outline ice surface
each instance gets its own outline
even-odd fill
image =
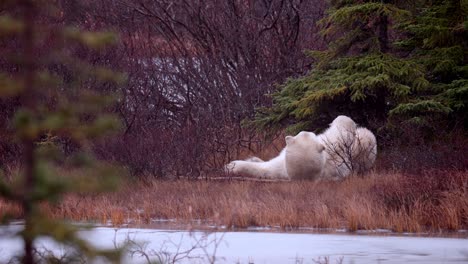
[[[264,232],[213,232],[209,233],[153,229],[130,229],[126,228],[116,229],[105,227],[99,227],[91,230],[83,231],[79,234],[98,248],[113,248],[114,244],[123,245],[125,241],[130,242],[130,250],[143,250],[152,259],[160,258],[169,262],[175,257],[181,258],[180,263],[207,263],[214,256],[217,263],[316,263],[320,258],[329,257],[329,263],[335,263],[342,258],[344,263],[468,263],[468,239],[458,238],[441,238],[363,235],[331,234],[272,233]],[[8,235],[11,231],[20,230],[22,226],[0,226],[0,263],[4,263],[12,256],[20,251],[22,247],[21,240]],[[41,238],[37,241],[36,246],[49,248],[56,254],[63,254],[65,247],[57,245],[48,239]],[[138,254],[132,256],[129,252],[125,258],[125,263],[145,263],[145,258]],[[186,254],[183,252],[191,248],[195,248]]]

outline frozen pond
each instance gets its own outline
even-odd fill
[[[146,229],[139,229],[98,227],[88,231],[83,231],[79,234],[99,248],[112,248],[116,245],[122,245],[127,241],[130,252],[126,255],[124,263],[147,263],[146,258],[139,253],[144,252],[152,260],[160,259],[168,263],[177,258],[180,263],[210,263],[213,259],[217,263],[325,263],[325,257],[332,263],[362,263],[468,263],[468,238],[438,238],[399,236],[377,236],[338,234],[310,234],[288,233],[250,232],[194,232],[170,230]],[[5,236],[5,230],[19,229],[19,226],[2,227],[3,234],[0,238],[0,263],[6,262],[9,258],[20,250],[22,246],[20,239]],[[64,248],[56,245],[45,239],[40,239],[37,243],[38,248],[45,247],[51,249],[57,254],[63,254]]]

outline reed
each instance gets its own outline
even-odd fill
[[[91,196],[77,195],[68,195],[59,205],[43,205],[44,209],[51,217],[62,218],[78,221],[112,222],[116,226],[130,221],[136,225],[144,225],[155,219],[171,219],[180,224],[189,224],[195,221],[206,224],[223,225],[229,228],[242,228],[250,226],[276,226],[286,229],[302,227],[331,228],[345,228],[351,231],[382,228],[400,232],[435,232],[468,229],[468,171],[447,171],[427,171],[419,175],[412,175],[393,172],[379,173],[372,173],[364,177],[352,177],[340,182],[316,182],[304,181],[284,182],[232,181],[225,180],[209,181],[178,180],[174,181],[140,181],[128,180],[118,192]],[[0,210],[20,218],[22,216],[18,206],[0,201]]]

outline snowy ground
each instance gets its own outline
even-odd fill
[[[401,236],[376,236],[337,234],[308,234],[286,233],[250,232],[214,232],[210,233],[149,229],[116,229],[104,227],[100,227],[87,231],[82,231],[81,235],[99,248],[110,248],[130,242],[129,250],[124,263],[146,263],[144,258],[138,251],[144,252],[153,260],[160,259],[167,263],[180,258],[180,263],[208,263],[214,259],[218,263],[315,263],[320,260],[324,263],[324,258],[329,258],[329,263],[337,263],[341,258],[343,263],[468,263],[468,238],[436,238]],[[20,251],[22,246],[20,239],[6,236],[6,231],[17,230],[22,226],[0,227],[0,263],[4,263],[12,256]],[[46,247],[53,250],[57,254],[63,254],[64,248],[56,245],[47,239],[40,239],[37,243],[38,248]]]

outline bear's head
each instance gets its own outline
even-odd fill
[[[286,169],[289,177],[292,179],[318,179],[320,176],[325,163],[325,147],[314,133],[303,131],[293,137],[291,136],[286,136],[285,161]]]

